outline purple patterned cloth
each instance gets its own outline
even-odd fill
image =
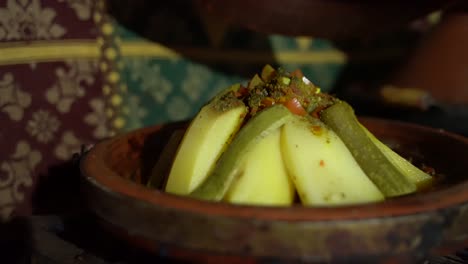
[[[50,168],[70,159],[74,153],[78,151],[83,143],[91,143],[108,136],[107,119],[104,111],[106,102],[102,92],[102,79],[99,71],[96,40],[99,33],[95,23],[102,16],[99,10],[100,1],[84,0],[80,1],[68,0],[0,0],[0,140],[2,147],[0,154],[0,219],[7,219],[14,214],[23,215],[31,213],[31,200],[32,192],[39,181],[39,176],[48,174]]]

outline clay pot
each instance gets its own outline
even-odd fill
[[[229,262],[296,261],[326,262],[331,261],[351,260],[359,262],[388,263],[391,259],[401,263],[413,263],[430,252],[442,248],[462,247],[468,238],[468,175],[468,139],[439,130],[392,121],[365,118],[361,121],[377,136],[403,155],[432,166],[446,178],[433,190],[370,204],[329,208],[314,208],[297,205],[290,207],[269,207],[241,206],[224,203],[206,202],[169,194],[145,187],[143,184],[172,132],[186,127],[186,123],[175,123],[141,129],[97,144],[82,160],[81,168],[83,181],[82,190],[90,208],[102,222],[104,226],[113,230],[121,236],[160,255],[206,262],[221,263]]]

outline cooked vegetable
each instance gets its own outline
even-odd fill
[[[339,102],[321,112],[321,118],[343,141],[353,155],[356,161],[367,175],[386,197],[392,197],[411,193],[416,191],[416,185],[410,182],[407,178],[384,154],[378,146],[369,137],[361,127],[356,117],[352,108],[345,102]]]
[[[330,206],[381,201],[386,198],[408,194],[425,188],[433,183],[433,178],[400,156],[384,144],[359,123],[350,105],[328,94],[323,93],[298,70],[292,73],[274,69],[267,64],[259,75],[255,75],[247,85],[234,85],[216,96],[210,103],[203,107],[191,123],[183,138],[171,168],[166,187],[166,191],[199,199],[244,204],[271,205],[287,205],[292,204],[296,190],[304,206]],[[161,185],[163,179],[153,175],[149,183]],[[164,171],[164,166],[155,167],[160,171]]]
[[[268,82],[272,80],[276,75],[276,71],[272,66],[267,64],[267,66],[266,64],[262,70],[261,74],[261,78],[264,82]]]
[[[299,102],[297,98],[292,98],[285,102],[284,105],[294,114],[303,116],[308,114],[307,113],[306,111],[302,106],[300,102]]]
[[[235,99],[223,100],[219,98],[215,98],[212,102],[202,108],[190,125],[182,141],[173,164],[166,186],[165,190],[171,193],[183,195],[187,195],[202,183],[206,178],[221,154],[228,145],[232,138],[240,127],[246,114],[247,108]],[[234,92],[229,89],[226,93]]]
[[[418,168],[402,157],[396,153],[390,148],[379,140],[363,126],[361,124],[361,128],[365,131],[368,136],[376,145],[393,165],[411,182],[415,184],[419,190],[423,190],[433,184],[434,178],[428,174]]]
[[[280,143],[280,129],[276,129],[256,144],[251,151],[245,154],[244,164],[240,165],[240,171],[228,191],[224,200],[233,203],[259,205],[289,205],[293,203],[295,192],[295,188],[288,175],[283,161]]]
[[[214,169],[203,183],[191,193],[192,197],[208,200],[213,200],[218,201],[222,199],[234,180],[241,173],[241,169],[248,152],[252,151],[259,141],[275,131],[291,119],[293,115],[283,106],[279,105],[275,105],[259,113],[255,116],[240,130],[224,153],[220,157]]]
[[[283,156],[289,175],[293,179],[295,186],[303,204],[308,205],[330,205],[347,204],[379,201],[384,199],[383,195],[362,170],[345,145],[339,137],[319,120],[310,121],[305,118],[297,118],[285,124],[282,129],[282,148]]]
[[[255,88],[256,86],[263,85],[264,83],[262,79],[257,75],[259,74],[255,74],[253,78],[250,80],[248,88],[251,89]]]

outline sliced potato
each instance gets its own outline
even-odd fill
[[[292,113],[282,105],[274,105],[258,113],[247,122],[235,137],[226,150],[219,159],[215,167],[206,180],[196,189],[189,195],[198,199],[218,201],[222,200],[235,179],[239,175],[247,155],[259,141],[272,133],[293,117]]]
[[[286,171],[282,158],[280,143],[280,128],[262,139],[252,148],[254,149],[245,155],[245,162],[240,171],[239,175],[230,188],[225,198],[226,201],[239,204],[264,205],[291,205],[294,199],[295,189]]]
[[[301,200],[304,205],[320,206],[339,205],[370,202],[383,200],[384,196],[380,191],[365,174],[340,138],[331,130],[318,120],[313,123],[307,119],[298,117],[283,126],[281,138],[283,158],[288,172],[294,183]]]
[[[191,123],[179,147],[168,178],[165,190],[170,193],[182,195],[187,195],[196,188],[204,181],[223,151],[237,132],[241,125],[246,114],[247,108],[243,105],[239,105],[225,111],[221,111],[214,107],[215,101],[203,107]]]

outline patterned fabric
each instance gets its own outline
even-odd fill
[[[5,219],[12,215],[15,208],[18,214],[25,214],[31,211],[30,202],[32,191],[37,183],[39,175],[46,175],[50,166],[70,159],[71,155],[80,149],[81,144],[93,142],[108,136],[109,132],[104,111],[105,102],[101,92],[102,80],[98,70],[98,51],[95,47],[97,34],[92,17],[95,7],[92,0],[6,0],[0,2],[0,99],[0,139],[2,143],[2,151],[0,155],[0,219]]]
[[[305,74],[325,91],[331,91],[348,57],[326,40],[302,37],[292,38],[283,36],[259,34],[233,27],[191,8],[179,8],[180,1],[175,1],[172,9],[162,8],[159,1],[144,2],[151,6],[136,8],[141,1],[109,1],[113,17],[107,13],[104,0],[2,0],[0,4],[0,136],[2,147],[0,154],[0,220],[19,214],[31,214],[31,196],[41,179],[47,176],[52,167],[70,159],[73,153],[78,152],[82,144],[93,144],[104,138],[149,125],[190,118],[213,94],[235,82],[245,82],[266,63],[290,69],[301,68]],[[126,16],[136,19],[135,28],[125,20]],[[144,22],[138,21],[144,13]]]

